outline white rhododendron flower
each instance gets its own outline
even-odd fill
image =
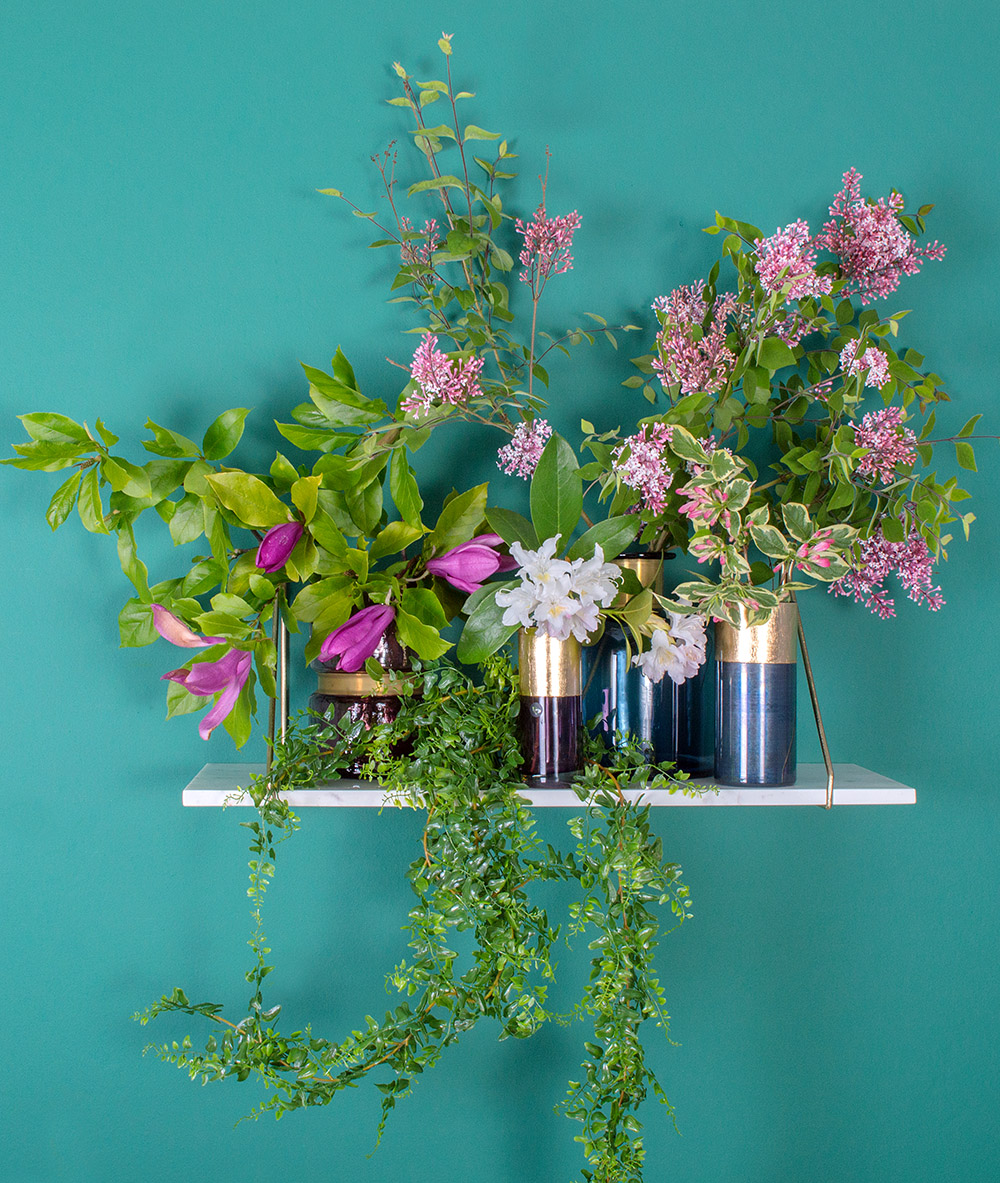
[[[634,657],[633,664],[639,666],[646,677],[655,683],[660,681],[667,674],[674,683],[679,685],[695,675],[705,661],[706,651],[705,617],[693,614],[687,615],[670,612],[668,629],[657,629],[652,635],[650,649]]]
[[[610,606],[617,594],[617,586],[622,571],[614,564],[605,562],[602,548],[596,544],[593,558],[570,561],[554,558],[560,535],[546,540],[536,551],[529,551],[516,542],[511,545],[511,555],[521,566],[521,585],[514,588],[496,592],[496,604],[505,609],[502,619],[504,624],[532,628],[557,640],[565,640],[571,635],[583,643],[598,628],[600,620],[599,608]]]

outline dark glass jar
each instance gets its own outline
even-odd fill
[[[798,609],[794,603],[779,604],[765,624],[737,628],[723,621],[716,624],[717,712],[716,717],[715,777],[723,784],[757,786],[788,786],[796,782],[796,678]]]
[[[378,683],[363,670],[350,674],[336,669],[336,662],[313,661],[311,666],[318,673],[319,689],[309,698],[309,710],[337,727],[342,719],[363,723],[366,729],[387,725],[395,720],[399,712],[401,687],[399,681]],[[394,625],[390,624],[380,639],[372,656],[385,670],[404,672],[411,670],[408,650],[399,643]],[[363,762],[359,759],[345,768],[346,775],[355,776],[360,774]]]
[[[524,773],[530,784],[540,785],[565,783],[581,766],[580,735],[582,724],[581,688],[581,652],[579,642],[573,637],[560,641],[531,629],[522,629],[519,635],[519,661],[520,705],[518,729],[524,763]]]

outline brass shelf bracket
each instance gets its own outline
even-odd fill
[[[809,693],[827,777],[825,809],[831,809],[833,802],[834,780],[834,766],[831,759],[814,679],[800,612],[798,613],[797,634],[803,661]],[[795,599],[794,592],[791,599]]]

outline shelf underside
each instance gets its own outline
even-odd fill
[[[799,764],[795,786],[757,788],[724,786],[710,780],[691,780],[690,785],[706,789],[697,797],[660,790],[625,790],[626,798],[656,806],[702,807],[725,806],[778,806],[825,805],[827,776],[823,764]],[[265,767],[258,764],[206,764],[183,791],[183,805],[191,807],[250,806],[252,798],[242,791]],[[890,805],[915,804],[916,790],[855,764],[836,764],[833,805]],[[282,795],[292,807],[355,807],[378,808],[398,804],[387,799],[380,786],[367,782],[343,780],[316,788],[295,790]],[[580,799],[567,787],[526,788],[521,795],[536,807],[581,807]]]

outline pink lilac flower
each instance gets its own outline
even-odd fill
[[[395,609],[389,605],[371,605],[354,614],[342,625],[332,631],[323,641],[319,654],[319,661],[327,662],[338,656],[339,660],[336,668],[344,672],[357,672],[367,659],[373,655],[386,631],[395,619]]]
[[[855,442],[858,447],[869,449],[868,453],[857,461],[857,471],[862,476],[876,478],[884,484],[891,483],[895,478],[896,465],[912,465],[916,458],[916,435],[903,425],[903,412],[901,408],[891,407],[864,415],[860,425],[855,428]]]
[[[653,305],[661,325],[656,341],[657,353],[651,365],[665,387],[679,385],[683,394],[696,392],[716,393],[724,386],[735,363],[735,356],[726,345],[729,318],[736,312],[736,300],[732,294],[726,294],[707,306],[702,295],[704,285],[699,283],[677,289],[668,296],[657,298]],[[704,323],[707,314],[709,318],[707,328]]]
[[[904,205],[902,196],[896,193],[873,202],[866,201],[860,194],[861,174],[852,168],[843,175],[843,185],[829,209],[830,217],[814,242],[839,257],[841,270],[847,282],[843,295],[859,294],[864,304],[886,296],[897,289],[903,275],[912,275],[918,272],[924,260],[941,260],[947,249],[936,241],[920,247],[897,219]]]
[[[615,472],[624,485],[642,494],[642,507],[653,515],[663,514],[666,506],[666,495],[673,481],[673,475],[664,452],[673,435],[673,428],[665,423],[645,424],[638,434],[626,438],[613,454]],[[622,460],[622,456],[628,450],[628,459]]]
[[[528,284],[537,297],[550,275],[563,273],[571,268],[573,260],[570,251],[573,235],[582,223],[577,211],[553,218],[549,218],[543,201],[535,212],[532,221],[527,223],[520,219],[516,219],[516,228],[525,241],[518,258],[525,269],[520,275],[520,281]]]
[[[775,324],[774,329],[777,334],[792,349],[799,344],[808,331],[810,322],[799,313],[793,312],[784,312],[783,319]]]
[[[835,379],[831,377],[815,383],[803,393],[810,394],[816,399],[820,401],[826,401],[831,393]]]
[[[298,521],[276,525],[267,531],[255,555],[255,565],[260,569],[269,573],[279,570],[285,563],[304,532],[304,525]]]
[[[857,356],[859,341],[853,338],[847,342],[840,354],[840,366],[850,377],[865,373],[865,386],[880,388],[888,382],[890,377],[888,358],[881,350],[874,346],[867,348],[861,356]]]
[[[215,728],[231,713],[248,678],[252,662],[252,653],[230,648],[218,661],[197,663],[189,669],[180,668],[163,675],[161,680],[170,680],[179,683],[191,694],[207,697],[220,694],[212,708],[201,720],[199,726],[199,734],[203,740],[209,739]]]
[[[499,535],[491,533],[477,536],[451,549],[441,556],[428,560],[426,566],[428,571],[443,578],[453,586],[470,594],[480,589],[487,579],[495,573],[515,569],[518,565],[517,561],[508,555],[499,552],[497,548],[503,545],[503,540]]]
[[[532,422],[519,424],[515,430],[511,442],[498,450],[497,459],[498,468],[509,475],[516,475],[527,480],[533,476],[547,440],[553,431],[547,420],[537,419]]]
[[[416,382],[419,389],[404,399],[401,405],[404,412],[419,416],[427,414],[434,405],[464,405],[470,398],[483,395],[479,383],[484,359],[474,356],[453,361],[437,348],[437,336],[427,333],[414,353],[410,369],[412,379]]]
[[[837,595],[853,595],[856,602],[861,602],[883,620],[895,616],[894,600],[884,585],[889,576],[895,573],[912,601],[923,604],[931,611],[938,611],[946,603],[940,589],[932,584],[932,571],[935,560],[920,532],[913,528],[904,542],[887,542],[880,531],[859,542],[859,560],[848,574],[830,585],[828,590]]]
[[[401,258],[404,264],[415,264],[429,265],[431,261],[431,256],[441,242],[437,233],[438,227],[436,220],[431,219],[425,222],[423,230],[423,243],[415,238],[408,238],[401,242],[400,247]],[[401,231],[410,233],[414,232],[412,225],[408,218],[404,217],[400,219]]]
[[[820,276],[815,273],[816,246],[810,235],[808,224],[800,219],[777,231],[770,238],[754,240],[758,255],[756,269],[762,285],[770,294],[778,291],[790,284],[785,298],[787,303],[803,297],[828,294],[832,288],[833,276]]]

